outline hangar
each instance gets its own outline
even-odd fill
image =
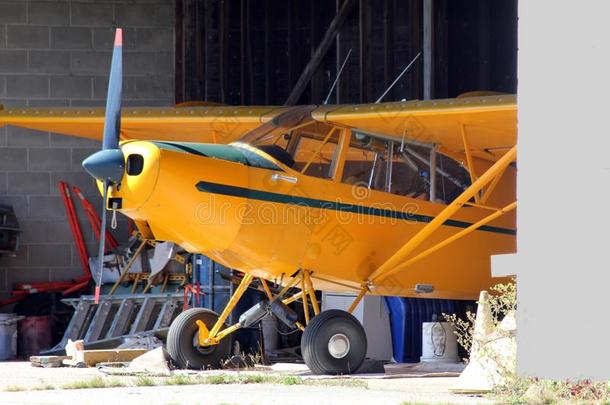
[[[0,258],[0,286],[3,308],[22,317],[48,317],[40,326],[50,337],[33,351],[62,351],[68,339],[82,339],[87,350],[112,348],[137,335],[159,338],[175,319],[195,337],[186,339],[196,357],[184,353],[182,340],[169,327],[168,348],[175,365],[187,367],[233,332],[241,349],[261,346],[280,352],[294,346],[303,329],[311,347],[298,354],[316,374],[354,372],[349,366],[332,367],[360,344],[348,332],[331,335],[328,344],[330,366],[314,353],[319,335],[307,334],[307,322],[331,317],[328,312],[362,307],[359,320],[363,324],[370,291],[390,297],[369,305],[387,309],[384,324],[368,347],[393,345],[388,361],[417,361],[422,354],[421,327],[448,312],[461,315],[475,307],[473,292],[490,285],[489,263],[483,259],[463,267],[462,285],[453,281],[450,287],[433,278],[414,279],[388,287],[380,281],[421,259],[439,274],[450,274],[451,262],[434,259],[436,250],[450,244],[463,264],[477,255],[462,242],[481,237],[483,257],[514,252],[514,198],[487,196],[495,190],[514,190],[516,142],[516,103],[518,22],[516,1],[330,1],[158,0],[93,2],[59,1],[0,1],[0,86],[3,144],[0,171],[0,200],[5,211],[5,252]],[[193,192],[227,196],[229,207],[239,204],[237,198],[341,212],[396,218],[419,223],[422,232],[400,244],[395,236],[370,249],[368,275],[329,277],[316,263],[325,260],[324,246],[287,249],[281,243],[297,246],[316,232],[302,228],[279,227],[263,232],[245,227],[233,234],[225,222],[202,236],[188,227],[220,225],[201,213],[209,211],[201,201],[173,189],[178,177],[158,182],[168,186],[153,197],[165,210],[143,210],[143,191],[122,178],[148,172],[154,153],[189,169],[177,176],[186,179],[197,172],[194,156],[210,158],[221,177],[198,181]],[[350,183],[352,198],[358,186],[382,201],[399,201],[398,195],[421,200],[414,212],[358,205],[340,194],[341,186]],[[272,181],[303,185],[297,193],[281,187],[267,192],[254,188],[258,169],[273,170]],[[120,174],[108,166],[109,153],[81,165],[82,160],[98,153],[103,131],[103,150],[120,151]],[[178,315],[190,305],[217,311],[211,321]],[[316,171],[335,181],[339,198],[320,198],[317,193],[325,187]],[[446,240],[430,238],[436,225],[457,228],[446,232]],[[319,291],[352,291],[353,304],[344,303],[345,297]],[[196,225],[179,216],[180,209],[196,212]],[[361,105],[378,115],[373,118],[355,113]],[[483,278],[464,276],[475,269],[485,269]],[[400,190],[399,179],[409,178],[411,190]],[[247,173],[217,161],[248,166]],[[361,238],[359,231],[349,227],[348,238]],[[410,122],[410,128],[396,127],[395,122]],[[505,185],[502,176],[512,176],[512,185]],[[122,109],[122,121],[110,113]],[[230,147],[203,143],[222,144],[242,140]],[[358,166],[368,165],[359,180]],[[110,195],[100,200],[98,187]],[[394,236],[402,225],[390,224]],[[118,136],[130,141],[119,148]],[[246,175],[249,183],[234,183]],[[391,110],[392,119],[378,112]],[[368,249],[360,247],[353,260]],[[102,182],[97,187],[90,174]]]

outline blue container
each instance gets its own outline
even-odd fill
[[[422,323],[431,322],[434,315],[439,320],[444,320],[442,314],[456,314],[463,318],[467,310],[476,311],[476,302],[470,301],[415,298],[393,297],[385,297],[385,302],[389,311],[394,360],[401,363],[412,363],[419,362],[422,354]]]

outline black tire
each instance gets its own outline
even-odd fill
[[[216,345],[203,348],[198,348],[195,343],[198,332],[197,320],[202,320],[210,330],[218,318],[218,314],[213,311],[203,308],[192,308],[183,312],[177,316],[170,326],[167,337],[167,349],[170,356],[177,367],[185,369],[188,368],[193,369],[218,368],[229,358],[232,346],[231,337],[225,337]]]
[[[350,374],[354,372],[360,367],[366,356],[367,346],[366,334],[360,322],[348,312],[340,310],[327,310],[314,317],[304,330],[301,342],[301,349],[303,358],[306,364],[314,374]],[[349,341],[349,348],[345,348],[345,354],[341,353],[340,359],[332,355],[329,349],[329,343],[333,337]]]

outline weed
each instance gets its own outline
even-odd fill
[[[24,391],[27,389],[24,387],[15,385],[11,385],[4,388],[4,391],[11,392],[15,392]]]
[[[281,383],[284,385],[299,385],[303,384],[303,379],[299,377],[295,376],[286,376],[281,379]]]
[[[139,376],[135,382],[136,386],[153,386],[157,385],[154,379],[151,378],[146,376]]]
[[[181,374],[175,374],[167,379],[166,381],[165,379],[165,385],[190,385],[197,384],[198,380],[191,377],[187,375]]]
[[[88,389],[93,388],[124,387],[125,385],[122,381],[118,380],[107,380],[103,378],[98,376],[87,380],[80,380],[65,384],[60,387],[63,389]]]

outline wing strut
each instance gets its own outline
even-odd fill
[[[408,260],[410,254],[462,207],[488,184],[495,181],[496,177],[504,171],[516,158],[516,146],[514,146],[501,158],[438,215],[405,244],[391,257],[369,276],[369,281],[373,284],[403,269],[414,261],[422,258],[456,240],[466,235],[516,207],[516,202],[508,205],[444,241],[416,256],[410,260]]]

